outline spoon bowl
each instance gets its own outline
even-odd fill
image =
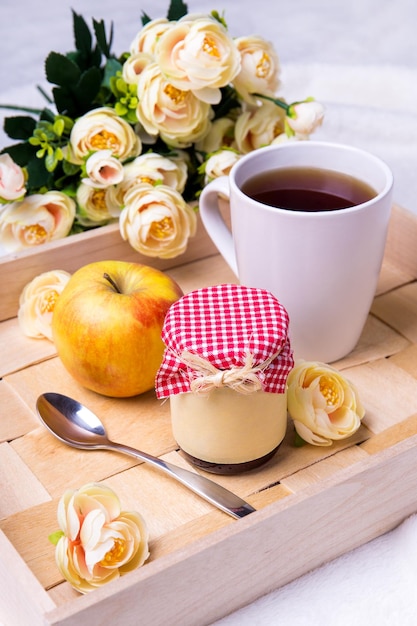
[[[255,511],[251,505],[233,493],[201,475],[176,466],[150,454],[110,440],[101,421],[93,412],[76,400],[62,394],[50,392],[40,395],[37,400],[36,407],[39,417],[48,430],[63,443],[82,450],[90,450],[105,449],[120,452],[146,462],[169,475],[223,511],[236,518],[241,518]]]

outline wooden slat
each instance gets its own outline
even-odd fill
[[[74,626],[78,623],[100,623],[100,616],[105,615],[107,620],[131,623],[136,610],[140,610],[141,621],[159,626],[169,623],[176,626],[192,626],[213,621],[232,611],[256,599],[267,591],[287,583],[304,573],[396,526],[403,518],[416,510],[417,500],[414,482],[402,480],[405,474],[417,472],[416,437],[396,447],[370,457],[351,468],[346,468],[315,486],[283,499],[239,521],[239,526],[231,524],[181,550],[155,561],[112,584],[112,593],[108,595],[101,589],[96,602],[91,594],[48,613],[49,623],[64,626]]]
[[[4,380],[0,380],[0,410],[1,414],[0,423],[0,442],[5,441],[10,441],[29,432],[38,425],[36,418],[22,399]]]
[[[413,343],[417,343],[417,319],[416,315],[417,305],[417,282],[413,282],[386,294],[377,297],[374,302],[372,308],[372,313],[377,316],[396,330]]]
[[[367,456],[366,450],[359,446],[352,446],[329,457],[287,477],[282,480],[282,485],[295,492],[299,491],[307,486],[312,485],[334,474],[342,468],[349,467],[362,460]]]
[[[363,331],[358,343],[352,352],[343,358],[332,364],[337,368],[343,370],[350,367],[373,360],[379,359],[393,355],[407,348],[410,344],[409,340],[372,315],[369,315]]]
[[[345,370],[346,375],[356,386],[366,411],[363,422],[372,433],[378,433],[404,420],[417,411],[417,380],[398,367],[389,359],[382,359]]]
[[[415,238],[417,230],[417,216],[413,213],[397,205],[394,205],[391,216],[388,232],[385,254],[385,258],[389,261],[390,265],[394,266],[411,280],[417,279],[417,256],[415,253]]]
[[[0,617],[3,622],[4,626],[20,625],[45,626],[45,614],[55,608],[55,603],[44,590],[41,584],[34,576],[6,536],[0,530],[0,576],[1,584],[0,607]]]
[[[312,446],[294,447],[294,428],[290,421],[285,439],[273,460],[257,470],[236,476],[206,475],[250,501],[258,511],[237,522],[159,472],[128,457],[108,451],[83,452],[66,447],[45,430],[36,416],[35,405],[38,394],[53,390],[78,398],[102,418],[112,439],[138,447],[188,468],[172,436],[168,402],[158,402],[153,392],[126,400],[105,398],[80,387],[64,369],[49,342],[30,341],[20,334],[16,318],[0,324],[0,371],[4,372],[0,385],[0,481],[7,485],[0,508],[0,587],[0,621],[38,625],[81,626],[97,622],[136,624],[138,614],[144,623],[190,625],[208,623],[322,563],[388,530],[417,509],[417,499],[413,482],[402,477],[416,475],[417,413],[417,256],[414,251],[417,228],[416,218],[394,207],[384,264],[373,309],[355,351],[336,364],[355,384],[367,412],[362,426],[354,436],[324,449]],[[54,549],[47,536],[57,528],[56,507],[63,490],[99,479],[115,489],[125,509],[141,510],[150,529],[151,558],[145,566],[87,596],[79,596],[61,577],[54,561]],[[169,267],[169,272],[186,292],[205,285],[238,280],[219,256],[206,248],[203,240],[201,253],[211,256]],[[99,237],[90,233],[86,238],[97,255]],[[19,353],[7,355],[2,347],[11,345]],[[21,603],[22,584],[27,585],[26,603]],[[19,259],[15,272],[24,266]]]
[[[39,482],[26,465],[14,451],[8,443],[0,444],[0,484],[2,485],[0,503],[0,519],[9,517],[18,511],[28,509],[42,502],[49,501],[51,498],[44,486]]]

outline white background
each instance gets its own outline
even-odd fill
[[[189,12],[224,11],[232,36],[259,34],[274,43],[282,64],[282,88],[279,94],[290,100],[313,96],[326,106],[326,118],[323,126],[313,138],[345,142],[371,150],[390,165],[395,175],[395,201],[417,214],[417,6],[414,0],[258,0],[223,0],[217,5],[198,0],[188,0]],[[417,622],[417,519],[412,517],[396,530],[298,580],[222,621],[222,626],[246,625],[325,626],[414,626]],[[0,5],[0,103],[17,103],[31,106],[44,104],[34,86],[44,83],[43,62],[49,51],[66,52],[73,49],[71,7],[91,22],[91,17],[114,22],[115,33],[113,50],[118,53],[126,50],[141,26],[140,20],[142,9],[152,18],[165,16],[167,3],[156,0],[71,0],[3,0]],[[0,147],[7,145],[8,140],[0,131]]]

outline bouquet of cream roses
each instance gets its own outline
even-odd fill
[[[49,102],[43,110],[17,109],[28,114],[6,118],[4,128],[9,137],[18,141],[0,153],[0,254],[7,254],[118,220],[122,238],[143,255],[165,258],[174,257],[184,252],[196,229],[198,198],[202,188],[212,178],[226,174],[242,155],[275,142],[307,139],[323,119],[323,106],[311,99],[289,104],[275,95],[280,85],[280,63],[272,44],[256,35],[234,38],[230,35],[224,17],[214,10],[208,15],[190,14],[182,0],[172,0],[166,18],[152,19],[143,13],[142,24],[127,51],[117,57],[111,52],[112,28],[108,34],[104,23],[93,20],[93,35],[82,16],[72,12],[76,50],[64,55],[51,51],[45,62],[46,78],[53,86],[51,97],[44,93]]]

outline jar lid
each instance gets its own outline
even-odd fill
[[[259,390],[282,394],[286,388],[287,377],[293,366],[293,357],[288,334],[289,319],[287,312],[274,295],[267,290],[232,284],[222,284],[189,292],[173,304],[166,315],[162,332],[162,338],[166,346],[162,362],[156,377],[156,393],[158,398],[194,391],[203,392],[215,387],[228,386],[244,394]]]

